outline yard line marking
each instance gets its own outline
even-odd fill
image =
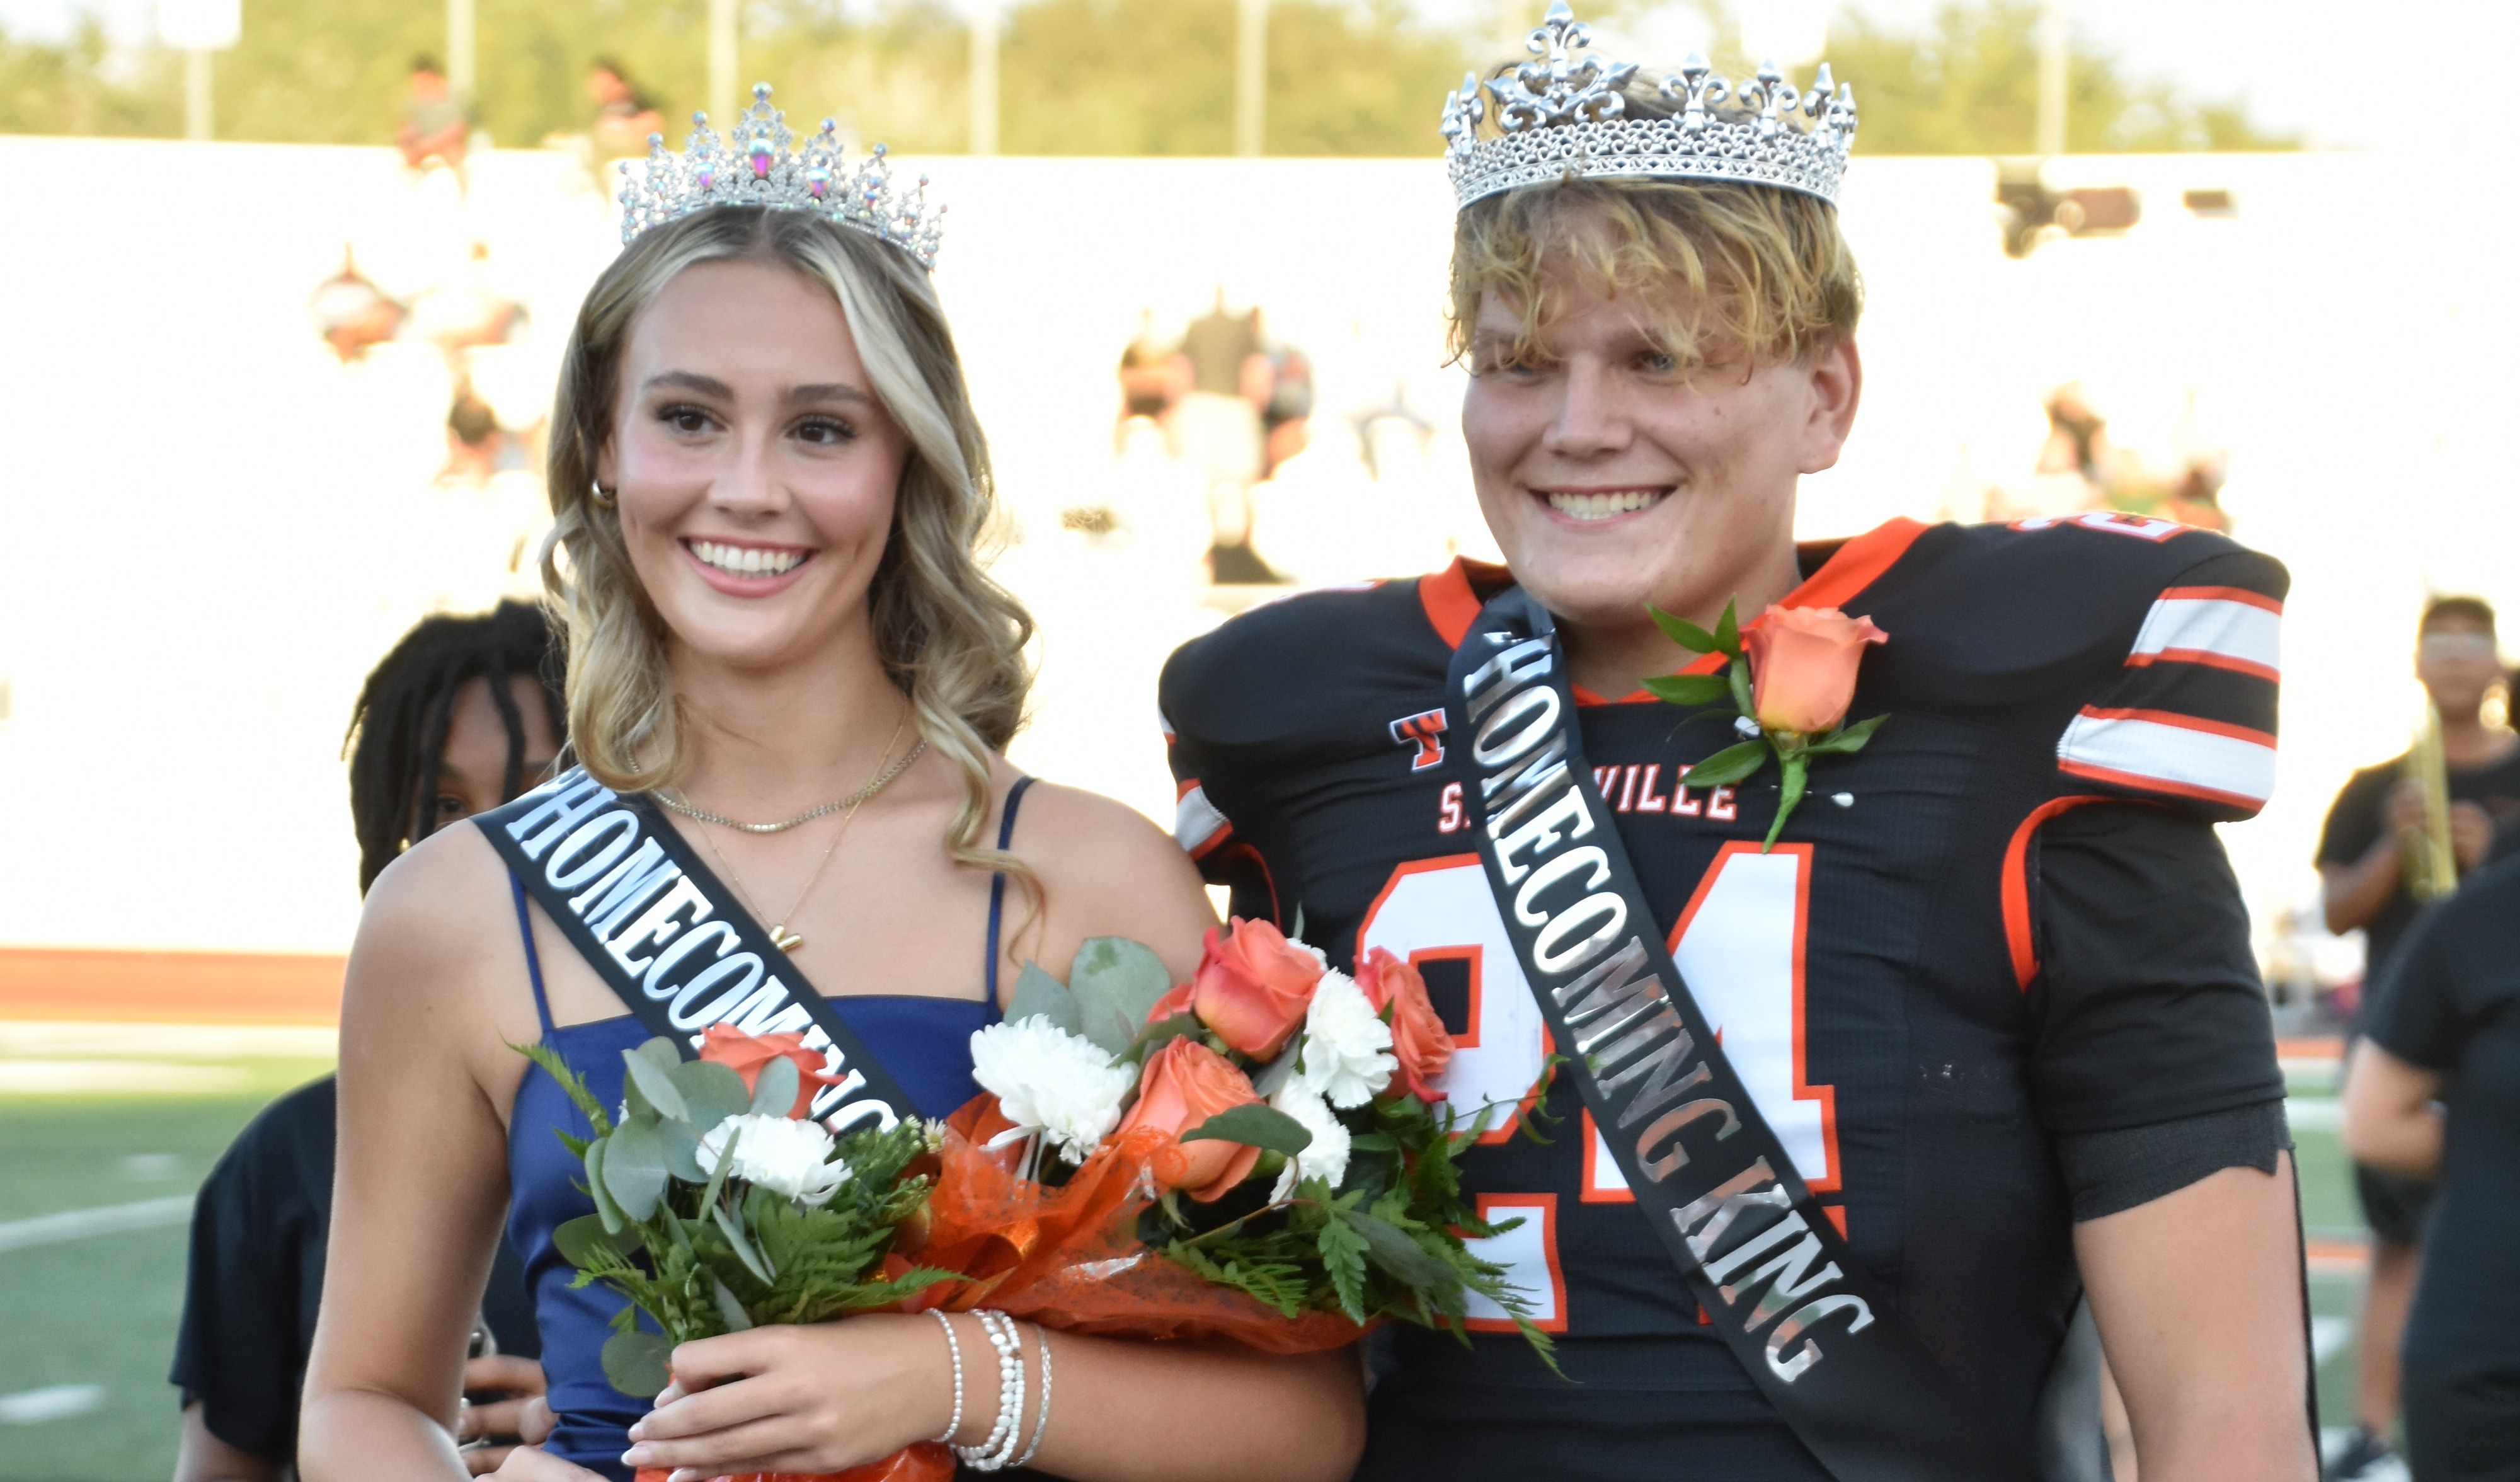
[[[2288,1126],[2295,1131],[2337,1131],[2342,1127],[2342,1102],[2331,1098],[2290,1097],[2284,1102]]]
[[[194,1197],[189,1194],[106,1206],[68,1210],[32,1218],[0,1223],[0,1252],[103,1235],[179,1225],[190,1220]]]
[[[0,1396],[0,1424],[28,1424],[79,1415],[102,1408],[106,1395],[105,1387],[94,1384],[69,1384],[53,1386]]]
[[[2314,1366],[2324,1364],[2328,1358],[2341,1348],[2355,1331],[2355,1323],[2351,1318],[2340,1316],[2315,1316],[2311,1323],[2311,1330]]]

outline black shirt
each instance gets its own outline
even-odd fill
[[[2384,834],[2388,797],[2405,775],[2405,756],[2356,772],[2339,792],[2325,820],[2316,861],[2319,866],[2350,866],[2359,862]],[[2499,826],[2520,809],[2520,747],[2501,760],[2481,768],[2445,770],[2450,800],[2481,804]],[[2365,986],[2380,984],[2397,948],[2420,913],[2420,904],[2401,884],[2381,913],[2365,925]],[[2368,1020],[2372,996],[2366,993],[2357,1020]]]
[[[1815,763],[1810,791],[1772,854],[1759,849],[1778,799],[1774,766],[1733,787],[1689,788],[1687,768],[1733,740],[1729,705],[1700,712],[1578,695],[1586,758],[1685,976],[1800,1171],[1927,1347],[2003,1433],[2022,1436],[2079,1293],[2059,1141],[2275,1104],[2283,1093],[2244,912],[2212,823],[2255,812],[2272,780],[2279,565],[2218,536],[2147,519],[2104,516],[2013,528],[1891,524],[1840,547],[1809,548],[1794,604],[1870,615],[1891,637],[1864,659],[1852,716],[1890,715],[1867,750]],[[1305,595],[1247,612],[1178,651],[1165,670],[1161,700],[1182,793],[1176,834],[1244,916],[1293,922],[1337,965],[1378,946],[1418,964],[1459,1045],[1444,1085],[1457,1108],[1499,1107],[1504,1124],[1463,1155],[1463,1187],[1484,1212],[1527,1221],[1484,1249],[1532,1292],[1572,1385],[1552,1375],[1497,1322],[1475,1320],[1472,1345],[1409,1327],[1396,1332],[1362,1476],[1824,1478],[1706,1325],[1563,1077],[1544,1085],[1546,1045],[1468,834],[1444,704],[1452,649],[1505,572],[1460,564],[1423,579]]]
[[[336,1149],[336,1081],[330,1074],[275,1100],[250,1122],[216,1163],[196,1199],[185,1304],[170,1379],[182,1392],[182,1404],[202,1403],[206,1429],[230,1446],[285,1466],[294,1461],[298,1405],[323,1284]],[[540,1350],[518,1264],[503,1239],[483,1306],[501,1352],[535,1357]]]
[[[2404,1345],[2408,1357],[2507,1367],[2520,1365],[2520,861],[2503,861],[2475,875],[2413,930],[2378,998],[2367,1032],[2375,1043],[2408,1062],[2443,1075],[2448,1123],[2440,1194]]]

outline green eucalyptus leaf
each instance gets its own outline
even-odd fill
[[[720,1193],[734,1165],[737,1147],[741,1140],[740,1126],[738,1131],[728,1137],[720,1150],[720,1154],[704,1190],[702,1200],[702,1209],[714,1209],[718,1202]]]
[[[1695,706],[1715,703],[1728,697],[1731,690],[1730,681],[1720,674],[1649,676],[1642,681],[1642,687],[1661,700],[1678,705]]]
[[[574,1268],[585,1269],[600,1252],[618,1256],[626,1254],[620,1240],[605,1228],[600,1215],[585,1215],[563,1222],[553,1233],[553,1245]]]
[[[752,1242],[743,1232],[741,1218],[731,1215],[725,1203],[713,1203],[710,1210],[712,1217],[738,1258],[752,1276],[766,1285],[774,1281],[773,1271],[765,1257],[756,1250]]]
[[[1251,1078],[1255,1092],[1265,1098],[1274,1095],[1295,1072],[1298,1066],[1303,1039],[1301,1035],[1291,1036],[1287,1044],[1278,1056],[1253,1074]]]
[[[622,1109],[626,1118],[655,1117],[655,1109],[643,1093],[636,1081],[624,1076]],[[634,1057],[625,1053],[625,1059]]]
[[[665,1120],[656,1124],[664,1154],[665,1169],[673,1179],[689,1185],[705,1184],[708,1174],[698,1161],[700,1133],[689,1121]]]
[[[1749,740],[1720,750],[1689,769],[1684,780],[1686,786],[1702,789],[1732,784],[1757,772],[1771,753],[1769,745],[1764,740]]]
[[[1645,608],[1653,622],[1672,642],[1692,651],[1701,653],[1724,651],[1716,636],[1695,624],[1662,610],[1648,603]]]
[[[688,1119],[695,1130],[705,1134],[727,1118],[742,1114],[748,1107],[750,1097],[738,1073],[724,1064],[697,1060],[678,1063],[669,1075],[689,1113]]]
[[[1414,1290],[1442,1289],[1459,1281],[1459,1276],[1447,1265],[1426,1252],[1398,1228],[1381,1219],[1361,1210],[1341,1210],[1336,1217],[1364,1238],[1370,1260],[1379,1268]]]
[[[1183,1012],[1168,1016],[1146,1027],[1138,1036],[1122,1058],[1125,1062],[1142,1063],[1174,1038],[1200,1036],[1205,1032],[1204,1026],[1192,1013]]]
[[[1080,1034],[1114,1056],[1127,1053],[1156,1003],[1172,990],[1171,974],[1151,950],[1137,941],[1115,937],[1096,937],[1084,942],[1071,966],[1067,986],[1078,1008]]]
[[[618,1332],[605,1342],[600,1355],[607,1378],[619,1392],[639,1399],[660,1394],[670,1381],[670,1356],[674,1345],[664,1335],[638,1330]]]
[[[783,1055],[763,1062],[754,1085],[748,1108],[751,1113],[785,1117],[794,1106],[800,1079],[796,1064]]]
[[[1182,1142],[1212,1140],[1233,1142],[1289,1155],[1299,1154],[1312,1142],[1312,1134],[1296,1118],[1255,1101],[1215,1114],[1196,1127],[1179,1135]]]
[[[614,1134],[594,1141],[588,1145],[583,1158],[588,1177],[589,1191],[603,1226],[608,1232],[617,1234],[627,1228],[628,1220],[608,1190],[605,1169],[608,1145],[612,1136],[618,1136],[617,1128]]]
[[[1045,1018],[1055,1027],[1071,1034],[1081,1034],[1081,1020],[1077,1002],[1066,986],[1030,961],[1025,961],[1005,1012],[1007,1022],[1016,1022],[1036,1016]]]
[[[1713,636],[1717,650],[1729,655],[1738,656],[1742,651],[1737,619],[1737,598],[1729,599]]]
[[[681,1121],[689,1121],[690,1113],[671,1076],[669,1067],[659,1067],[652,1057],[641,1052],[625,1052],[623,1057],[627,1071],[625,1085],[635,1087],[658,1115],[664,1118]],[[667,1044],[658,1038],[650,1044]]]
[[[603,1182],[621,1211],[629,1220],[645,1220],[652,1214],[664,1190],[668,1174],[665,1145],[659,1123],[652,1119],[634,1119],[617,1128],[608,1140],[604,1161]]]
[[[635,1053],[648,1059],[658,1068],[669,1071],[683,1060],[681,1047],[671,1038],[664,1036],[652,1036],[638,1046]]]
[[[717,1312],[730,1330],[739,1332],[750,1329],[754,1325],[739,1300],[725,1282],[712,1275],[710,1279]]]

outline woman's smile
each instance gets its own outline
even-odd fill
[[[712,588],[729,595],[747,597],[766,596],[790,586],[792,577],[818,553],[810,547],[761,545],[686,536],[678,542],[693,566]]]

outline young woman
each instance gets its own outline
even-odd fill
[[[588,294],[565,359],[550,472],[558,520],[546,579],[570,621],[570,741],[591,776],[618,791],[649,790],[928,1116],[971,1096],[967,1045],[1020,958],[1063,965],[1091,935],[1142,939],[1186,977],[1211,918],[1194,874],[1159,832],[1107,799],[1023,781],[999,753],[1022,715],[1028,618],[974,559],[990,509],[987,454],[939,303],[911,244],[799,196],[785,209],[714,204],[647,226]],[[509,1047],[542,1038],[609,1098],[642,1029],[540,908],[520,909],[502,859],[476,829],[424,839],[376,882],[350,964],[343,1020],[340,1175],[324,1314],[308,1380],[300,1463],[310,1482],[464,1473],[450,1438],[465,1325],[508,1199],[535,1290],[558,1428],[546,1449],[518,1451],[500,1475],[530,1478],[837,1470],[941,1434],[956,1407],[955,1362],[933,1319],[879,1315],[688,1343],[673,1358],[679,1390],[653,1414],[606,1385],[598,1358],[612,1302],[568,1282],[548,1232],[589,1207],[552,1127],[568,1113],[555,1086]],[[1344,1478],[1362,1441],[1353,1358],[1268,1359],[1230,1345],[1136,1344],[1050,1333],[1057,1396],[1035,1465],[1076,1478]],[[965,1316],[962,1444],[986,1439],[997,1411],[988,1338]]]

